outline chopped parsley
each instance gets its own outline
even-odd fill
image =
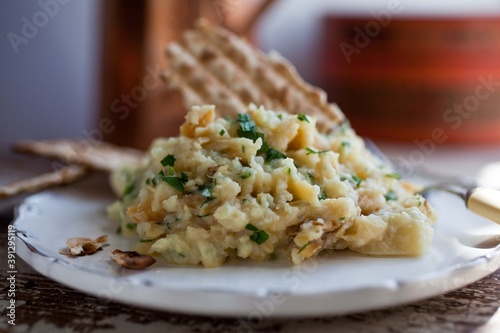
[[[187,173],[181,172],[181,175],[180,180],[185,184],[189,179],[187,175],[185,174]]]
[[[147,185],[151,184],[154,186],[158,185],[158,183],[162,181],[165,182],[175,189],[181,192],[184,192],[184,184],[189,180],[187,174],[181,171],[180,177],[175,177],[175,170],[173,166],[176,160],[174,156],[169,154],[164,158],[161,161],[162,166],[166,167],[166,174],[162,169],[158,174],[154,176],[152,180],[146,180]]]
[[[260,231],[255,232],[250,236],[250,240],[251,240],[257,244],[260,245],[269,239],[269,235],[263,230],[258,230]]]
[[[167,170],[166,170],[168,175],[174,175],[175,173],[175,171],[173,167],[169,165],[167,168]]]
[[[120,197],[120,200],[123,200],[128,197],[135,197],[137,194],[136,185],[135,181],[134,183],[129,184],[124,190]]]
[[[342,141],[341,146],[344,148],[350,147],[350,142],[346,141]]]
[[[219,133],[220,136],[223,136],[225,134],[225,130],[223,129],[221,129],[221,131]]]
[[[172,176],[163,176],[161,179],[172,187],[180,192],[184,192],[184,183],[182,179],[178,177]]]
[[[254,232],[250,235],[250,240],[259,245],[260,245],[269,239],[269,235],[264,230],[260,230],[253,225],[251,224],[247,224],[245,228],[246,229]]]
[[[339,220],[339,222],[343,222],[345,219],[345,217],[340,217]]]
[[[146,243],[153,242],[153,240],[143,239],[142,240],[141,238],[140,243]]]
[[[385,174],[386,177],[396,179],[400,179],[401,177],[401,175],[399,173],[395,172],[391,173]]]
[[[362,179],[357,176],[353,174],[351,174],[351,176],[349,180],[351,180],[353,181],[355,185],[359,187],[362,181]],[[344,176],[341,176],[340,179],[340,181],[344,181],[349,179],[348,178]]]
[[[289,176],[290,174],[291,176],[291,168],[288,168],[287,172]]]
[[[242,137],[250,139],[254,142],[259,138],[263,139],[264,141],[264,134],[260,132],[257,131],[257,128],[255,123],[249,114],[238,114],[237,118],[237,122],[238,122],[240,126],[237,131],[239,137]]]
[[[310,171],[307,171],[307,173],[308,177],[312,180],[314,180],[315,177],[314,176]]]
[[[307,152],[306,156],[307,155],[314,154],[318,154],[316,153],[318,152],[308,147],[305,148]]]
[[[301,121],[307,121],[305,122],[309,123],[309,119],[308,118],[305,114],[301,113],[299,114],[298,114],[297,118]]]
[[[357,177],[356,175],[352,174],[351,177],[354,182],[355,182],[356,186],[358,186],[359,187],[362,181],[361,178]]]
[[[317,151],[312,149],[308,147],[304,148],[306,149],[307,153],[306,155],[315,154],[322,154],[327,152],[330,150],[325,150]]]
[[[252,172],[250,168],[243,168],[242,173],[241,171],[240,178],[242,179],[246,179],[252,176]]]
[[[308,242],[302,246],[299,250],[297,254],[299,254],[311,243],[310,241]]]
[[[263,132],[258,132],[257,128],[255,123],[249,114],[238,114],[237,121],[240,126],[237,131],[239,137],[250,139],[255,143],[260,137],[262,141],[262,145],[258,152],[265,155],[266,161],[270,161],[276,159],[281,159],[286,158],[286,155],[271,147],[266,143]],[[245,147],[243,144],[242,148],[242,152],[245,153]]]
[[[249,224],[246,225],[245,229],[252,231],[258,231],[258,228],[257,228],[253,225],[249,223]]]
[[[269,148],[267,151],[267,156],[266,160],[269,161],[276,159],[283,159],[288,157],[284,154],[273,148]]]
[[[169,154],[161,160],[161,163],[163,167],[168,166],[173,167],[176,160],[176,158],[172,155]]]
[[[211,184],[199,186],[198,189],[200,192],[200,194],[206,198],[204,202],[203,202],[201,206],[214,199],[216,198],[213,195],[213,183],[211,183]]]
[[[328,198],[324,190],[325,189],[321,189],[319,196],[318,194],[318,199],[320,200],[324,200]]]
[[[130,230],[135,230],[136,228],[136,224],[131,223],[127,223],[126,226],[127,229]]]
[[[199,189],[201,191],[201,195],[207,198],[213,198],[213,192],[212,194],[213,187],[213,183],[206,185],[202,185],[198,187],[198,191]]]
[[[163,171],[164,170],[160,171],[157,175],[156,174],[152,180],[152,185],[155,186],[160,182],[165,175]]]
[[[389,190],[384,196],[387,202],[388,201],[396,201],[398,199],[397,195],[393,190]]]

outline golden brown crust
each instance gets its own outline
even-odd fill
[[[143,153],[136,149],[120,147],[104,142],[100,142],[94,145],[87,141],[80,141],[68,139],[57,139],[44,141],[26,140],[17,142],[13,148],[17,151],[57,159],[66,163],[81,165],[96,170],[108,172],[118,169],[127,165],[136,164],[143,158]]]
[[[71,183],[81,178],[86,175],[88,171],[86,168],[78,166],[71,166],[69,167],[64,167],[56,171],[36,176],[28,179],[24,179],[4,186],[0,186],[0,199],[4,199],[9,197],[13,197],[18,195],[36,192],[51,187]]]
[[[178,41],[168,45],[166,52],[170,65],[164,77],[170,87],[181,91],[186,107],[203,104],[215,104],[221,116],[233,116],[246,111],[246,106],[251,102],[276,111],[284,111],[294,114],[303,113],[317,117],[318,129],[322,132],[328,132],[340,124],[346,118],[335,104],[328,103],[325,92],[304,82],[290,62],[275,53],[266,55],[250,44],[227,30],[212,25],[201,19],[193,30],[185,32]]]

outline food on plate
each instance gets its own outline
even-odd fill
[[[3,199],[26,193],[31,193],[43,190],[48,188],[71,183],[89,174],[89,171],[94,170],[109,172],[123,167],[130,164],[139,163],[144,155],[141,151],[131,148],[119,147],[109,143],[85,140],[63,139],[58,139],[54,140],[23,140],[18,142],[14,145],[14,149],[19,152],[56,159],[69,165],[60,164],[54,164],[54,171],[44,174],[36,176],[6,185],[0,186],[0,199]]]
[[[170,43],[167,48],[167,56],[170,68],[164,73],[164,78],[171,88],[181,91],[187,110],[193,105],[212,104],[217,106],[216,112],[222,117],[227,116],[233,117],[238,113],[244,113],[249,103],[261,105],[268,109],[296,114],[307,114],[316,118],[318,127],[321,132],[328,132],[341,124],[345,117],[336,105],[328,103],[325,92],[303,81],[293,66],[284,58],[275,52],[267,55],[236,35],[221,27],[211,25],[206,21],[200,20],[193,30],[189,30],[183,33],[178,41]]]
[[[154,264],[156,261],[153,257],[133,251],[122,251],[118,249],[114,249],[110,254],[113,260],[119,265],[126,268],[134,269],[138,270],[146,268]]]
[[[45,189],[49,187],[57,186],[71,183],[81,178],[87,174],[87,170],[85,168],[78,166],[71,166],[67,167],[63,167],[58,170],[15,182],[5,185],[0,186],[0,199],[3,199],[16,196],[22,194],[31,193]]]
[[[107,235],[103,235],[95,239],[86,238],[78,237],[71,238],[66,241],[67,248],[60,252],[62,254],[72,256],[82,256],[89,255],[93,254],[102,249],[102,247],[106,244],[107,240]]]
[[[95,170],[110,172],[130,164],[138,163],[143,157],[143,153],[136,149],[125,147],[119,147],[109,143],[97,141],[66,139],[55,139],[53,140],[23,140],[16,143],[14,149],[17,151],[56,159],[69,164],[73,164],[83,166]]]
[[[161,255],[168,263],[199,265],[214,267],[222,265],[227,258],[236,257],[262,261],[274,258],[291,260],[295,265],[314,257],[326,249],[349,249],[363,254],[386,255],[418,255],[425,251],[432,239],[435,215],[427,200],[417,193],[412,185],[399,179],[399,175],[367,150],[362,139],[346,124],[327,134],[318,131],[316,117],[302,113],[294,114],[273,111],[251,104],[246,111],[231,118],[216,117],[216,107],[212,105],[196,106],[188,112],[179,137],[156,139],[142,162],[112,173],[111,184],[120,199],[108,208],[110,217],[119,222],[123,234],[138,234],[140,240],[134,250],[149,255]]]

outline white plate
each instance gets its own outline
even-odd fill
[[[119,238],[115,233],[116,226],[106,218],[104,209],[113,199],[102,178],[95,177],[75,186],[53,190],[28,197],[18,210],[18,216],[14,223],[18,234],[17,251],[19,256],[43,275],[76,289],[105,298],[142,307],[196,314],[238,316],[251,319],[275,316],[309,316],[345,314],[407,303],[443,293],[475,281],[500,268],[500,226],[469,213],[461,201],[447,194],[436,195],[431,200],[442,215],[435,226],[435,237],[426,255],[414,258],[361,256],[349,251],[326,254],[299,267],[293,267],[283,262],[250,263],[244,262],[231,262],[217,269],[194,267],[167,266],[157,263],[144,271],[135,271],[119,268],[108,256],[113,248],[130,249],[135,240]],[[58,254],[68,237],[95,237],[108,234],[110,246],[92,256],[71,258]]]

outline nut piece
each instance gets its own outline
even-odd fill
[[[79,256],[90,255],[95,253],[100,250],[107,240],[107,236],[104,235],[99,237],[94,240],[89,238],[83,238],[77,237],[68,239],[66,242],[68,248],[60,252],[61,254],[73,256]]]
[[[123,267],[134,269],[143,269],[149,267],[157,261],[154,258],[148,255],[144,255],[134,251],[122,251],[118,249],[112,250],[111,256],[117,264]]]

